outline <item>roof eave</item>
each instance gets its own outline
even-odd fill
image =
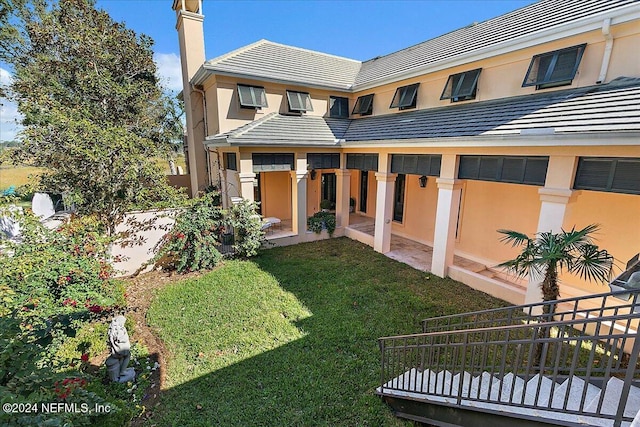
[[[606,146],[638,146],[637,142],[640,137],[640,131],[612,131],[610,132],[563,132],[548,134],[523,134],[517,133],[497,135],[486,135],[451,137],[421,138],[350,141],[342,144],[342,148],[423,148],[427,147],[440,148],[488,147],[502,147],[506,148],[519,147],[541,147],[558,146],[559,142],[563,146],[603,146],[602,141],[607,140]]]
[[[494,45],[430,64],[419,68],[378,79],[363,84],[351,86],[353,92],[365,90],[387,84],[470,63],[507,53],[558,40],[602,28],[604,19],[611,18],[610,25],[614,25],[640,19],[640,9],[637,3],[633,3],[612,11],[608,11],[533,33]]]
[[[315,89],[337,91],[348,93],[354,92],[351,89],[351,85],[342,86],[317,84],[297,81],[284,79],[277,79],[242,73],[235,73],[218,69],[205,63],[200,68],[194,75],[191,81],[192,84],[197,86],[203,84],[210,76],[214,75],[245,79],[279,84],[301,86]]]

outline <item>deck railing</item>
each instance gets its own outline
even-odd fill
[[[571,320],[589,318],[599,318],[607,316],[616,316],[617,314],[640,309],[640,289],[637,289],[567,298],[552,301],[527,304],[437,317],[422,320],[422,332],[432,332],[517,324],[530,321]],[[549,314],[543,314],[545,306],[550,307]]]
[[[422,395],[436,396],[459,405],[463,400],[521,407],[614,420],[614,427],[632,419],[624,411],[631,386],[640,383],[638,359],[640,340],[636,340],[639,318],[638,291],[596,295],[592,297],[570,298],[553,302],[557,311],[554,316],[533,314],[542,310],[544,303],[520,306],[428,319],[423,322],[424,333],[380,338],[379,343],[382,355],[381,393],[399,391],[410,393],[415,397]],[[570,390],[573,382],[585,381],[602,389],[599,402],[590,404],[586,386],[577,403],[567,395],[562,401],[552,398],[555,389],[566,379]],[[617,411],[603,410],[606,390],[614,376],[624,382]],[[584,303],[602,300],[597,305],[585,308]],[[543,381],[551,385],[551,391],[542,387]],[[614,301],[610,298],[616,298],[617,307],[606,306]],[[619,300],[620,296],[629,297],[628,301]],[[534,389],[524,386],[532,381]],[[625,355],[624,348],[632,349]]]

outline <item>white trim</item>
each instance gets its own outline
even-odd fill
[[[355,148],[359,149],[367,148],[449,148],[484,147],[498,147],[502,148],[521,147],[556,147],[560,145],[565,146],[602,146],[604,141],[607,146],[619,145],[626,146],[637,146],[640,138],[640,130],[630,132],[594,132],[579,134],[527,135],[515,134],[493,136],[493,135],[465,137],[432,138],[424,139],[389,139],[377,141],[353,141],[341,144],[341,148]]]

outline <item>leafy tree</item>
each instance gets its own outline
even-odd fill
[[[15,153],[16,161],[48,169],[41,177],[41,187],[49,191],[66,193],[81,214],[96,214],[111,234],[128,210],[170,204],[179,197],[178,192],[169,185],[156,159],[172,157],[171,143],[182,138],[182,127],[178,118],[176,101],[164,95],[157,78],[152,49],[153,41],[147,35],[138,35],[121,23],[114,22],[106,12],[95,9],[93,0],[61,0],[49,4],[46,0],[0,0],[0,22],[5,26],[0,33],[0,59],[13,66],[14,78],[8,96],[16,102],[23,117],[22,145]]]
[[[497,230],[505,236],[500,240],[515,247],[522,247],[522,252],[514,259],[504,262],[499,265],[512,271],[520,277],[524,277],[531,274],[535,277],[543,276],[541,287],[544,301],[553,301],[559,299],[558,275],[565,271],[577,274],[582,278],[591,281],[606,282],[611,273],[614,258],[606,251],[593,244],[592,235],[598,231],[598,225],[592,224],[580,230],[562,231],[560,233],[544,232],[538,233],[532,238],[520,232],[509,230]],[[551,305],[545,305],[543,310],[545,314],[553,313]]]

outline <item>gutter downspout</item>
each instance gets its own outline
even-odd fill
[[[611,18],[608,18],[603,21],[602,28],[602,33],[606,41],[600,72],[598,79],[595,84],[600,84],[605,81],[608,68],[610,62],[611,54],[613,46],[613,37],[610,31],[611,22]]]

